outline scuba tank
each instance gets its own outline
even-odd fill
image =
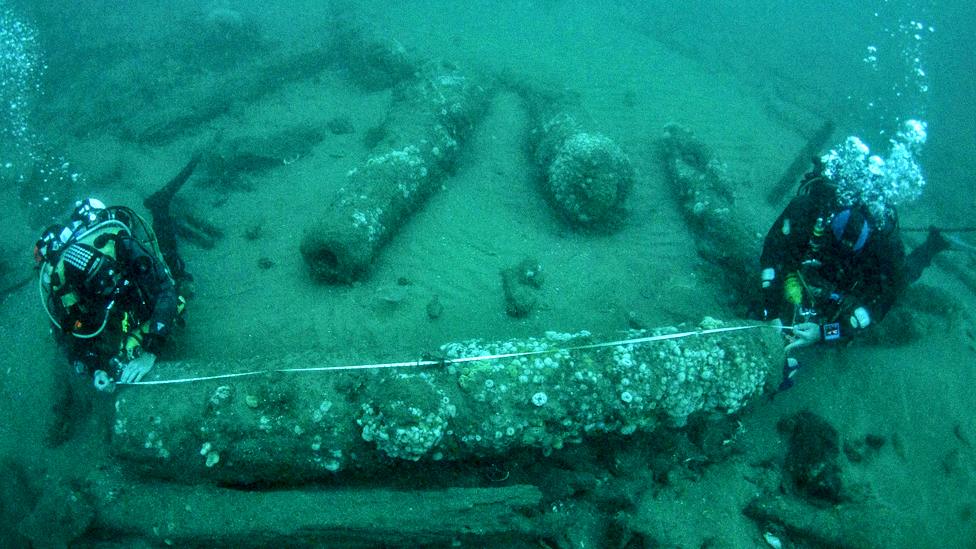
[[[826,222],[822,216],[818,216],[812,230],[810,238],[808,241],[808,246],[811,252],[811,255],[819,253],[823,243],[823,239],[826,229]]]
[[[45,258],[41,264],[38,282],[40,297],[46,313],[54,326],[63,332],[82,339],[95,338],[103,332],[120,296],[133,288],[129,280],[110,269],[86,274],[87,279],[98,280],[102,282],[98,297],[101,301],[93,303],[90,296],[79,294],[79,289],[69,285],[66,276],[65,254],[74,247],[80,247],[107,258],[104,264],[116,268],[116,244],[121,237],[133,238],[154,255],[161,259],[161,254],[152,228],[144,219],[128,207],[114,206],[96,211],[81,223],[73,223],[74,232],[58,248],[56,252]]]

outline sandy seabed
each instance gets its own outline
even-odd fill
[[[600,130],[618,141],[638,170],[638,181],[629,200],[627,224],[611,235],[581,234],[566,227],[539,193],[525,143],[530,121],[517,95],[501,91],[465,146],[458,171],[399,232],[381,254],[368,278],[348,286],[315,285],[297,249],[302,230],[315,218],[329,215],[328,204],[346,172],[364,159],[363,133],[382,121],[390,92],[362,92],[335,70],[289,85],[254,103],[242,105],[174,142],[153,149],[104,134],[67,137],[64,145],[79,166],[97,171],[107,162],[121,165],[120,176],[87,190],[109,202],[135,205],[215,137],[258,134],[302,124],[322,127],[332,117],[347,117],[355,131],[344,135],[328,134],[313,150],[251,179],[251,191],[227,191],[190,182],[181,198],[223,230],[225,236],[209,251],[185,243],[183,252],[196,282],[185,328],[171,345],[172,357],[208,361],[314,352],[341,364],[414,359],[444,343],[477,337],[493,341],[532,336],[551,330],[614,334],[635,318],[648,327],[698,321],[704,316],[728,317],[735,309],[715,272],[695,255],[694,241],[658,161],[655,145],[665,124],[675,121],[693,129],[726,163],[730,176],[743,183],[736,198],[754,205],[754,216],[771,221],[777,212],[762,199],[805,142],[797,130],[771,114],[762,94],[732,75],[675,52],[625,26],[614,34],[582,15],[553,31],[543,19],[508,14],[510,25],[480,26],[456,13],[410,14],[389,12],[376,22],[408,47],[488,74],[514,71],[574,91]],[[731,547],[761,543],[761,532],[740,512],[757,490],[748,478],[753,464],[782,458],[786,444],[775,428],[778,420],[806,408],[828,419],[846,440],[877,433],[890,441],[873,461],[844,466],[845,481],[865,487],[871,500],[904,520],[912,546],[970,546],[976,538],[976,454],[972,388],[976,379],[971,318],[964,312],[944,329],[908,345],[888,348],[859,346],[806,353],[795,389],[744,412],[735,440],[736,456],[664,486],[640,469],[622,471],[638,492],[631,522],[668,535],[661,544],[696,548],[708,539],[729,541]],[[58,377],[71,375],[50,342],[34,284],[6,296],[1,308],[0,441],[5,454],[63,476],[81,475],[109,459],[96,415],[80,419],[74,438],[54,449],[45,444]],[[536,258],[546,272],[540,307],[524,320],[506,317],[499,272],[526,257]],[[950,290],[963,312],[972,309],[973,295],[951,275],[933,267],[920,282]],[[4,248],[26,251],[36,234],[19,212],[2,229]],[[937,219],[929,204],[903,213],[909,221]],[[452,16],[466,32],[430,32]],[[439,319],[428,318],[426,306],[435,295],[444,308]],[[259,225],[260,238],[247,233]]]

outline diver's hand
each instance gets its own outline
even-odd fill
[[[110,393],[115,391],[115,384],[105,370],[95,370],[93,377],[93,385],[98,391]]]
[[[817,323],[809,322],[804,322],[793,326],[794,341],[784,348],[787,353],[795,349],[812,345],[820,341],[822,338],[820,327]]]
[[[153,353],[147,352],[142,352],[139,356],[130,361],[123,367],[119,381],[124,384],[138,382],[151,370],[155,363],[156,357]]]

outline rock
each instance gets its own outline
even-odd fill
[[[644,329],[647,327],[637,312],[633,311],[629,311],[627,315],[627,319],[628,327],[635,330]]]
[[[506,313],[515,318],[522,318],[528,316],[536,306],[538,302],[538,293],[544,280],[544,276],[541,265],[534,259],[526,258],[513,267],[503,270],[501,274],[506,304]]]
[[[436,295],[431,298],[431,299],[426,306],[426,312],[429,319],[434,320],[438,319],[443,313],[444,308],[440,301],[438,296]]]
[[[538,302],[536,294],[530,289],[523,286],[511,283],[509,278],[503,273],[503,286],[505,295],[506,307],[506,313],[513,318],[523,318],[528,316],[535,308]]]
[[[400,285],[386,285],[378,288],[374,293],[377,302],[384,305],[394,307],[398,306],[408,298],[409,293],[408,287]]]
[[[789,446],[785,461],[785,468],[794,489],[803,496],[829,503],[838,503],[844,500],[840,466],[838,460],[840,451],[838,433],[826,420],[809,411],[803,411],[778,422],[779,431],[789,437]]]

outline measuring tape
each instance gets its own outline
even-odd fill
[[[129,383],[117,383],[117,385],[162,385],[256,376],[271,373],[292,373],[382,369],[387,368],[421,367],[490,360],[555,353],[563,351],[571,351],[640,344],[695,336],[699,336],[762,328],[768,328],[780,330],[792,330],[792,327],[759,324],[751,325],[719,328],[691,331],[575,346],[566,348],[561,347],[542,350],[518,352],[440,360],[430,360],[420,359],[412,361],[386,363],[298,368],[283,368],[177,379],[133,382]]]

